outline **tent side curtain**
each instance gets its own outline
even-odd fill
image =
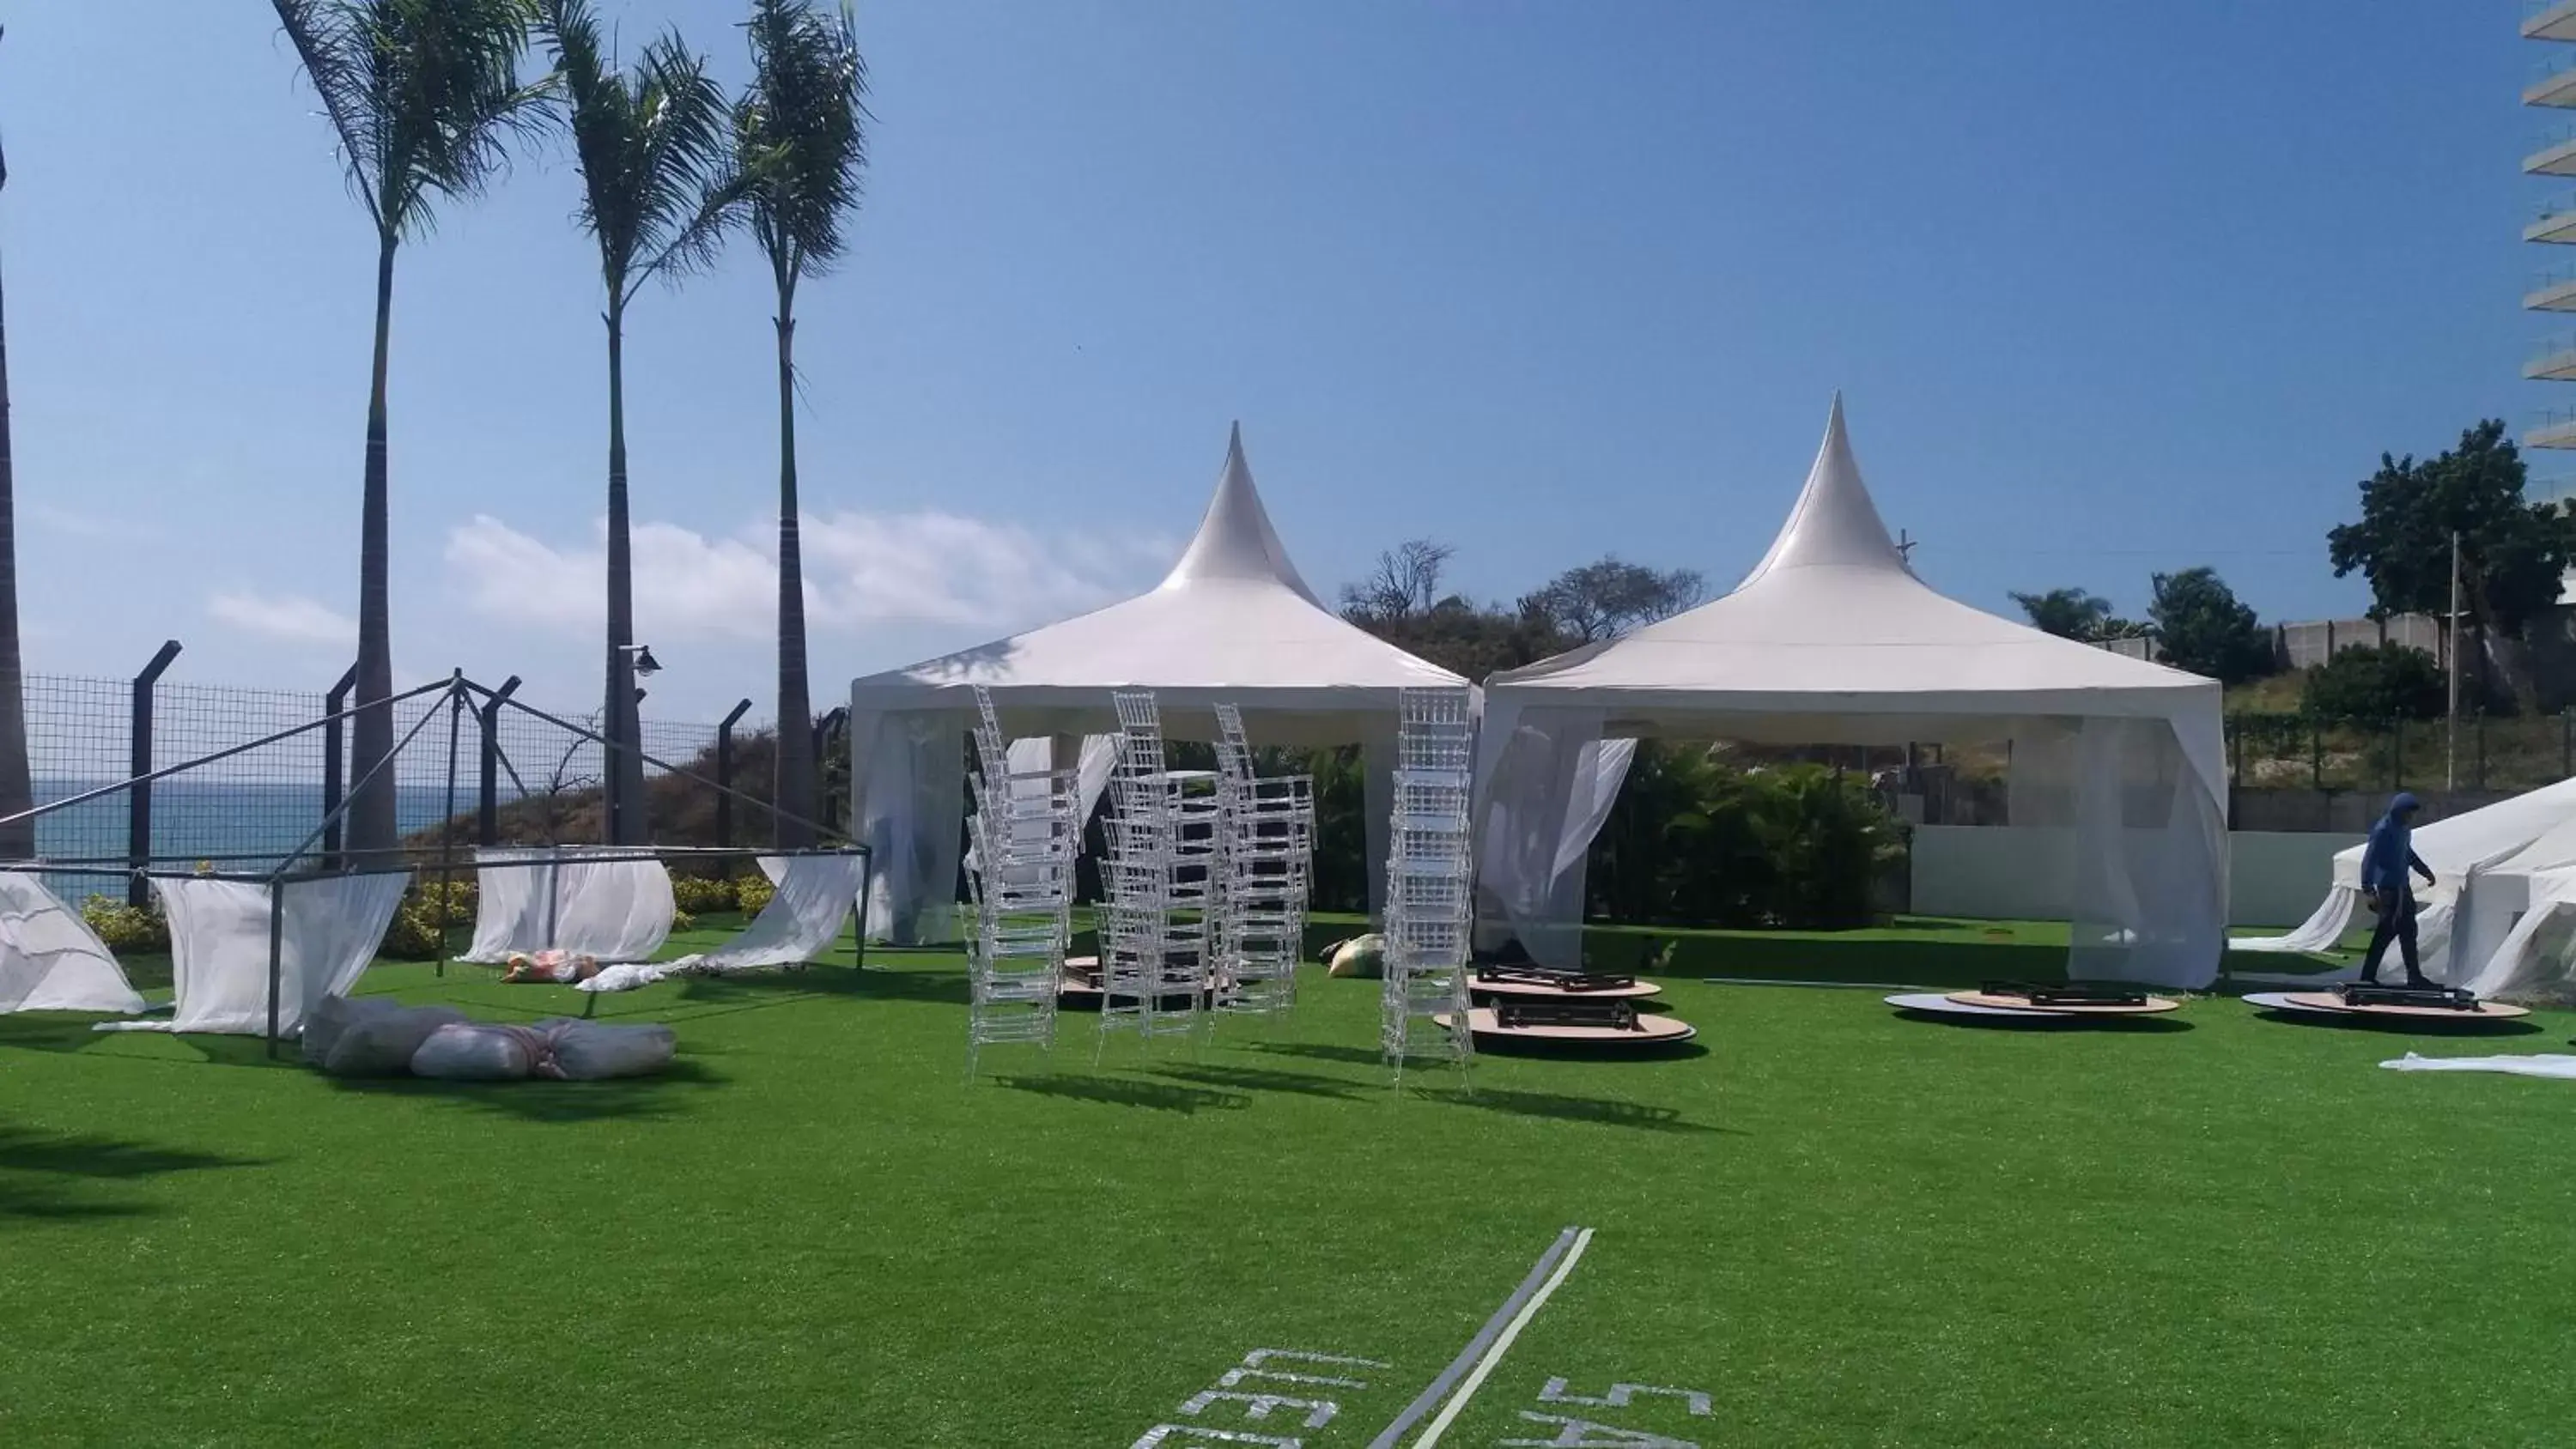
[[[537,848],[481,848],[476,851],[477,913],[473,943],[460,960],[497,965],[513,953],[558,949],[608,962],[646,960],[665,944],[675,920],[676,904],[668,870],[661,861],[646,859],[589,859],[585,856],[619,853],[616,847],[568,846]]]
[[[2214,981],[2224,943],[2227,853],[2222,780],[2209,775],[2216,720],[2109,717],[2021,722],[2015,727],[2010,786],[2014,824],[2066,833],[2064,899],[2070,928],[2069,977],[2190,988]],[[1517,701],[1489,698],[1481,751],[1478,901],[1488,947],[1514,936],[1541,963],[1572,968],[1581,964],[1582,852],[1625,775],[1601,749],[1606,711],[1582,705],[1527,707]],[[1709,735],[1727,733],[1712,713]]]
[[[0,1013],[21,1010],[55,1010],[125,1014],[141,1013],[145,1004],[107,948],[78,913],[63,903],[35,874],[0,871]]]
[[[179,1032],[266,1035],[268,1023],[272,887],[221,880],[157,878],[152,882],[170,924],[175,998],[173,1020],[150,1026]],[[328,997],[345,995],[376,954],[409,882],[406,871],[291,879],[279,884],[278,955],[279,979],[278,1026],[281,1036],[294,1036],[307,1013]]]

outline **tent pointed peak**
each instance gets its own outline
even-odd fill
[[[1208,581],[1261,582],[1280,584],[1310,602],[1322,607],[1288,558],[1261,500],[1243,453],[1239,422],[1234,425],[1220,479],[1198,531],[1160,588],[1170,590]]]
[[[1790,515],[1764,559],[1743,581],[1746,586],[1777,570],[1809,566],[1832,565],[1872,568],[1894,573],[1910,573],[1903,556],[1891,539],[1862,478],[1848,438],[1842,394],[1834,393],[1823,441],[1804,487]]]

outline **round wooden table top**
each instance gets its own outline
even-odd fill
[[[1470,976],[1470,990],[1479,995],[1541,1000],[1635,1000],[1659,995],[1662,989],[1659,983],[1638,979],[1627,986],[1595,990],[1575,990],[1543,983],[1523,981],[1488,981]]]
[[[1689,1023],[1670,1017],[1640,1013],[1634,1031],[1602,1026],[1544,1025],[1501,1027],[1495,1010],[1488,1008],[1473,1008],[1469,1015],[1469,1029],[1475,1036],[1514,1040],[1635,1046],[1668,1045],[1690,1040],[1697,1032]],[[1450,1025],[1449,1017],[1445,1013],[1432,1018],[1442,1027]]]
[[[1947,999],[1960,1004],[1994,1009],[2074,1016],[2127,1016],[2157,1014],[2178,1010],[2181,1002],[2168,998],[2150,995],[2144,1003],[2060,1004],[2039,1004],[2022,997],[1993,995],[1980,991],[1959,991],[1948,993]]]
[[[2339,995],[2328,992],[2293,992],[2281,994],[2279,1000],[2282,1005],[2293,1009],[2331,1012],[2355,1015],[2453,1020],[2500,1020],[2528,1016],[2529,1008],[2504,1003],[2480,1001],[2473,1010],[2440,1006],[2374,1003],[2357,1005],[2346,1003]]]

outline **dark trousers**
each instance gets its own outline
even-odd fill
[[[2398,943],[2408,980],[2420,980],[2416,903],[2409,889],[2402,887],[2395,891],[2381,893],[2381,904],[2362,968],[2362,980],[2375,982],[2385,952],[2392,939]]]

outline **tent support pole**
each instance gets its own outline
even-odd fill
[[[440,831],[440,876],[437,918],[438,953],[434,974],[443,979],[449,955],[448,934],[452,895],[454,846],[455,842],[457,774],[460,736],[466,696],[462,686],[463,674],[458,670],[453,674],[450,701],[450,736],[448,745],[445,802]]]
[[[269,1059],[275,1060],[279,1040],[282,966],[282,906],[285,881],[273,878],[268,888],[270,894],[266,1052]]]

